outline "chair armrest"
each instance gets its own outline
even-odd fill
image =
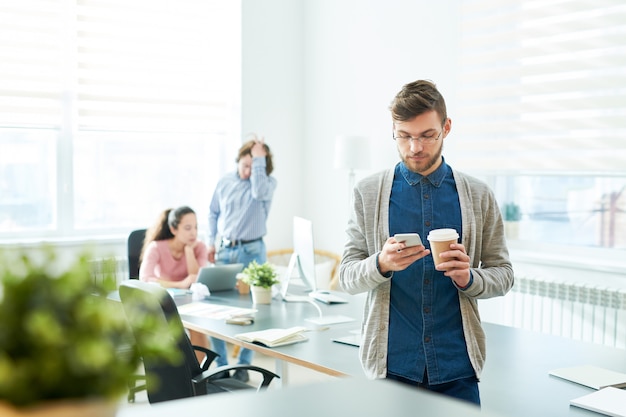
[[[266,389],[274,378],[280,378],[280,376],[266,369],[253,365],[238,364],[240,365],[227,365],[215,368],[211,370],[207,370],[193,378],[192,381],[195,384],[203,383],[207,381],[215,380],[214,376],[224,371],[230,371],[242,369],[260,373],[262,375],[263,379],[259,386],[255,390],[260,391]]]
[[[204,353],[206,355],[205,358],[200,365],[202,371],[207,371],[211,363],[215,360],[216,357],[220,356],[220,355],[213,351],[204,347],[195,345],[191,345],[195,351],[199,351]]]

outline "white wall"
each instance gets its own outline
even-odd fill
[[[369,137],[372,145],[373,164],[370,170],[357,172],[357,180],[370,173],[391,167],[399,160],[392,137],[388,104],[403,84],[421,78],[431,79],[437,83],[453,112],[455,89],[455,68],[458,46],[458,0],[447,0],[438,3],[416,0],[243,0],[243,131],[262,131],[275,154],[278,189],[268,223],[268,249],[291,247],[292,216],[297,215],[313,220],[316,247],[342,253],[349,207],[348,172],[333,169],[334,138],[338,134],[355,134]]]
[[[242,8],[243,46],[242,67],[242,133],[255,132],[263,135],[274,156],[273,160],[278,184],[269,217],[266,244],[268,248],[291,248],[291,220],[294,214],[302,211],[305,204],[302,191],[305,174],[302,165],[305,141],[303,134],[305,122],[304,101],[304,53],[303,49],[304,27],[303,3],[299,0],[244,0]]]

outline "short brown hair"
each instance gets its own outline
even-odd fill
[[[407,121],[429,111],[436,111],[441,118],[442,122],[447,119],[447,113],[445,101],[443,97],[433,82],[425,80],[418,80],[404,85],[401,91],[397,93],[390,106],[393,121]]]
[[[256,134],[253,139],[248,141],[244,143],[238,151],[238,155],[236,161],[237,163],[243,157],[247,155],[251,155],[251,150],[257,140]],[[273,171],[273,167],[272,156],[273,156],[268,145],[264,143],[263,145],[267,154],[265,158],[266,160],[266,174],[269,176]]]

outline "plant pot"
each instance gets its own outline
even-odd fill
[[[507,239],[517,239],[519,238],[519,234],[520,222],[518,221],[505,221],[504,224],[505,231],[505,235]]]
[[[251,286],[250,289],[251,289],[253,304],[271,304],[272,295],[271,288],[267,288],[255,286]]]
[[[7,417],[83,417],[87,416],[92,417],[115,417],[118,407],[118,403],[111,401],[68,400],[61,400],[57,401],[48,401],[29,407],[19,408],[7,402],[0,401],[0,416]]]

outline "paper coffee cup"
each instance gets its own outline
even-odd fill
[[[434,261],[434,265],[437,265],[445,261],[439,257],[440,253],[450,250],[450,245],[458,242],[459,236],[455,229],[443,228],[445,229],[437,229],[433,230],[428,234],[427,238],[430,243],[430,248],[432,256]]]
[[[250,286],[244,282],[243,283],[242,277],[243,279],[243,274],[239,273],[237,276],[236,288],[238,289],[239,294],[245,295],[250,293]]]

